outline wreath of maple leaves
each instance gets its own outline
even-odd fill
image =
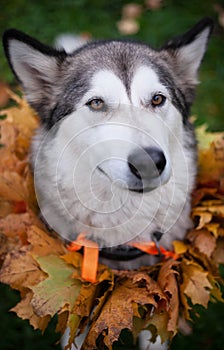
[[[21,319],[28,319],[31,325],[44,331],[53,315],[59,315],[56,330],[63,334],[66,328],[70,327],[70,336],[67,347],[71,346],[78,331],[82,332],[87,323],[91,325],[82,349],[94,349],[99,340],[111,350],[114,342],[118,340],[122,330],[127,329],[132,331],[134,341],[142,329],[150,329],[153,341],[159,333],[162,341],[171,340],[178,330],[178,320],[180,316],[187,320],[191,318],[192,307],[197,304],[207,307],[209,301],[223,301],[220,287],[222,283],[218,266],[224,262],[224,133],[207,133],[204,127],[198,128],[197,133],[199,140],[199,172],[197,186],[192,198],[193,203],[192,216],[195,222],[195,228],[189,231],[184,242],[174,242],[174,250],[181,257],[176,261],[169,259],[153,266],[141,268],[135,271],[114,271],[103,265],[99,265],[96,283],[88,283],[81,280],[82,255],[76,252],[68,252],[62,241],[50,233],[39,219],[33,184],[33,178],[28,163],[28,151],[31,138],[38,125],[38,117],[23,99],[10,92],[11,97],[18,104],[1,112],[0,129],[0,214],[0,237],[1,241],[0,254],[1,267],[0,274],[0,281],[20,291],[22,300],[12,309]]]

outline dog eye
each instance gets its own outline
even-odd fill
[[[160,94],[155,94],[152,98],[151,103],[153,107],[160,107],[165,103],[166,99],[166,97],[164,95]]]
[[[96,110],[101,110],[104,106],[104,101],[101,99],[99,98],[95,98],[91,100],[86,103],[86,105],[90,107],[91,109]]]

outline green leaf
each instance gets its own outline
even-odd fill
[[[79,295],[80,289],[82,284],[80,280],[75,279],[71,277],[75,270],[73,266],[66,264],[61,258],[54,255],[50,255],[48,256],[36,258],[42,270],[48,274],[48,277],[37,285],[31,288],[34,294],[31,302],[34,309],[37,315],[42,317],[46,315],[50,315],[52,316],[58,312],[67,304],[69,311],[71,311]]]

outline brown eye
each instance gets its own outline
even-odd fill
[[[87,107],[88,105],[91,109],[96,110],[101,110],[104,106],[104,101],[102,99],[98,98],[95,98],[87,102]]]
[[[153,107],[157,107],[161,106],[160,107],[165,103],[166,99],[166,97],[164,95],[160,94],[155,94],[152,99],[151,102],[151,103]]]

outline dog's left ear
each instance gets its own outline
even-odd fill
[[[181,36],[175,37],[166,43],[162,48],[169,52],[174,60],[175,68],[181,77],[186,83],[194,85],[198,83],[198,70],[204,55],[207,47],[207,43],[213,29],[214,23],[212,19],[207,16],[200,21],[192,28]]]

